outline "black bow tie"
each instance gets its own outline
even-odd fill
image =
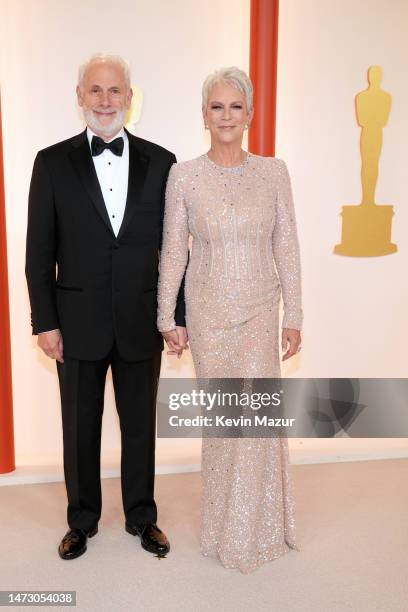
[[[92,136],[91,147],[92,156],[97,156],[101,154],[105,149],[109,149],[114,154],[118,156],[122,156],[124,146],[124,142],[123,137],[119,137],[114,140],[110,142],[106,142],[101,138],[97,136]]]

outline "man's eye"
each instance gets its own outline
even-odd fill
[[[242,106],[240,105],[234,105],[233,108],[240,109],[242,109]]]
[[[212,109],[217,110],[215,109],[219,109],[222,107],[219,105],[215,105],[211,107]]]

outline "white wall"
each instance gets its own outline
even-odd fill
[[[2,0],[0,7],[0,37],[2,49],[0,70],[3,122],[9,267],[16,454],[18,463],[52,464],[61,462],[62,448],[58,384],[54,365],[36,350],[29,324],[29,307],[24,275],[24,257],[26,225],[27,195],[33,160],[38,149],[71,136],[84,128],[74,99],[78,65],[92,53],[102,51],[120,54],[131,62],[134,83],[143,89],[144,102],[138,135],[159,143],[175,152],[180,160],[191,158],[208,150],[201,118],[201,85],[207,74],[220,66],[235,63],[247,70],[249,53],[249,0],[207,0],[203,4],[192,0],[117,0],[113,3],[94,0],[23,0]],[[118,458],[120,441],[111,382],[109,378],[103,430],[103,456],[106,462]],[[187,356],[182,363],[163,367],[167,375],[193,376],[191,361]],[[162,461],[182,460],[179,448],[174,448],[174,443],[158,441],[158,451],[163,447]],[[199,442],[176,441],[176,447],[186,448],[197,459]]]
[[[408,174],[406,170],[408,123],[408,82],[406,78],[408,3],[404,0],[307,0],[282,0],[280,13],[277,138],[277,155],[285,158],[292,173],[303,256],[305,324],[305,336],[300,375],[326,377],[407,377],[408,369],[405,348],[408,344],[408,327],[406,313],[408,305],[408,285],[406,271],[408,260],[407,226],[408,218]],[[394,204],[393,240],[398,246],[398,253],[380,258],[350,258],[332,254],[333,246],[341,240],[341,205],[361,202],[359,141],[360,130],[355,121],[354,100],[355,94],[367,87],[366,72],[371,64],[382,65],[384,73],[382,87],[391,93],[393,101],[389,122],[383,133],[383,144],[377,193],[377,204]]]
[[[408,342],[406,274],[407,252],[403,232],[407,222],[407,178],[404,172],[408,90],[405,73],[408,45],[404,27],[408,17],[408,6],[404,0],[365,0],[358,4],[349,0],[281,0],[280,16],[277,155],[287,161],[292,178],[302,250],[305,318],[304,347],[300,357],[286,367],[285,374],[300,376],[387,376],[407,376],[405,349]],[[144,103],[138,134],[172,149],[182,161],[204,152],[207,146],[200,115],[200,86],[206,74],[218,66],[235,64],[247,70],[249,47],[249,0],[169,0],[116,0],[115,4],[93,0],[2,0],[0,7],[0,38],[2,45],[0,69],[3,121],[9,266],[16,450],[18,464],[60,464],[62,448],[58,385],[54,365],[39,354],[30,335],[29,308],[24,273],[27,192],[35,151],[79,132],[83,128],[74,97],[78,63],[95,51],[117,52],[130,60],[133,68],[133,82],[143,89]],[[358,260],[331,255],[333,246],[340,240],[340,206],[360,201],[358,131],[354,118],[353,96],[365,86],[365,70],[375,62],[384,67],[384,86],[393,96],[393,109],[385,132],[377,201],[395,205],[393,240],[398,243],[399,253],[388,257]],[[401,446],[407,441],[291,440],[292,448],[302,446],[323,453],[337,447],[342,453],[350,449]],[[119,434],[110,379],[104,420],[103,453],[104,463],[119,458]],[[183,455],[196,459],[199,441],[158,442],[158,462],[183,462]],[[189,356],[179,363],[166,361],[162,371],[166,376],[194,375]]]
[[[406,377],[408,373],[406,350],[408,343],[408,284],[406,270],[408,262],[407,224],[408,220],[408,174],[406,170],[408,121],[408,82],[406,78],[408,3],[401,0],[280,0],[277,137],[276,155],[285,159],[292,176],[302,253],[305,324],[300,368],[292,367],[298,377]],[[341,206],[361,202],[359,141],[360,131],[355,121],[354,96],[367,87],[366,74],[368,67],[374,63],[383,67],[383,88],[393,95],[393,104],[388,124],[383,132],[383,146],[377,190],[377,204],[394,204],[392,239],[398,246],[398,253],[380,258],[349,258],[332,254],[333,246],[341,241]],[[329,456],[331,452],[352,457],[359,454],[376,456],[376,452],[393,455],[391,449],[408,449],[408,439],[311,440],[292,441],[301,456],[305,453]]]

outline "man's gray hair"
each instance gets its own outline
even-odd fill
[[[100,63],[114,64],[118,66],[122,69],[127,87],[130,88],[130,67],[129,63],[120,56],[102,53],[98,53],[93,55],[83,63],[80,65],[78,75],[78,83],[81,89],[83,87],[83,83],[84,77],[86,72],[92,65]]]
[[[204,111],[207,106],[210,91],[214,85],[220,82],[223,82],[233,87],[241,92],[245,95],[246,104],[248,113],[253,109],[253,87],[251,81],[246,73],[242,70],[234,66],[216,70],[205,79],[202,89],[202,107]]]

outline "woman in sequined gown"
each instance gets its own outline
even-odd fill
[[[189,342],[198,378],[263,378],[280,376],[279,345],[279,303],[282,292],[284,307],[282,346],[286,352],[283,359],[290,357],[299,350],[302,315],[300,299],[300,268],[298,243],[290,180],[283,160],[248,154],[241,148],[243,133],[252,116],[252,86],[245,73],[235,68],[220,70],[208,77],[203,87],[203,117],[211,135],[211,149],[206,155],[173,166],[168,179],[158,295],[158,325],[172,353],[179,353],[181,344],[174,318],[176,299],[188,259],[189,236],[194,239],[185,279],[186,320]],[[204,555],[216,556],[226,568],[238,568],[245,574],[294,548],[296,549],[294,495],[289,469],[288,443],[286,438],[204,438],[202,448],[202,507],[201,550]]]

